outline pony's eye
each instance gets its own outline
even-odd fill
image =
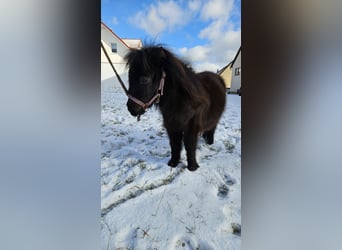
[[[140,79],[140,84],[148,84],[150,82],[150,78],[146,76],[141,76]]]

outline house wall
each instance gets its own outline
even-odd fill
[[[101,40],[103,43],[105,48],[111,59],[113,63],[124,63],[124,59],[123,58],[128,51],[129,49],[128,47],[124,45],[122,41],[120,40],[105,28],[101,26]],[[111,52],[111,43],[116,43],[117,45],[117,53],[115,53]],[[101,49],[101,62],[106,62],[108,61]]]
[[[101,40],[116,70],[120,75],[122,79],[126,84],[127,78],[128,69],[126,68],[126,64],[124,60],[124,57],[129,50],[129,48],[123,44],[121,40],[119,39],[104,27],[101,24]],[[113,70],[104,53],[101,48],[101,91],[112,91],[117,87],[121,88]],[[117,53],[113,53],[111,50],[111,43],[117,43]]]
[[[219,75],[223,78],[224,82],[225,80],[226,88],[230,88],[231,87],[231,83],[232,71],[230,66],[229,66]]]
[[[232,67],[232,72],[231,83],[230,92],[236,92],[240,87],[241,89],[241,51],[240,51]],[[239,75],[235,75],[235,69],[239,67],[240,69],[240,73]]]
[[[120,84],[112,68],[109,63],[101,63],[101,90],[105,92],[108,92],[113,91],[117,88],[121,88]],[[124,83],[126,84],[126,87],[128,87],[128,71],[125,67],[125,64],[114,64],[115,69],[116,69]]]

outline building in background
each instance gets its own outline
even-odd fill
[[[225,83],[226,87],[228,91],[229,92],[231,85],[232,67],[231,69],[232,62],[229,63],[229,64],[225,66],[220,70],[218,70],[217,74],[219,74],[223,79]]]
[[[228,64],[217,72],[224,80],[229,93],[236,93],[240,95],[241,95],[241,45],[235,56],[233,60]]]
[[[122,39],[109,28],[105,23],[101,22],[101,40],[115,68],[124,82],[128,82],[128,70],[126,67],[126,62],[124,61],[124,57],[130,48],[138,49],[142,47],[142,43],[141,39]],[[118,81],[111,66],[104,53],[101,48],[101,91],[112,91],[116,88],[120,86]]]
[[[232,67],[231,65],[232,71],[231,83],[230,92],[233,93],[238,93],[240,96],[241,94],[241,46],[232,62]]]

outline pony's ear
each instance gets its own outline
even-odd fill
[[[160,60],[161,66],[165,66],[165,65],[167,58],[167,53],[166,49],[165,49],[161,46],[159,47],[160,51]]]

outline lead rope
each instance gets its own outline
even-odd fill
[[[150,216],[154,218],[151,218],[150,223],[148,225],[147,232],[145,230],[143,230],[144,234],[145,236],[145,234],[149,236],[148,233],[147,233],[150,229],[152,229],[155,224],[156,219],[161,205],[161,203],[164,198],[165,193],[167,188],[167,183],[165,186],[162,194],[157,207],[154,213]]]

